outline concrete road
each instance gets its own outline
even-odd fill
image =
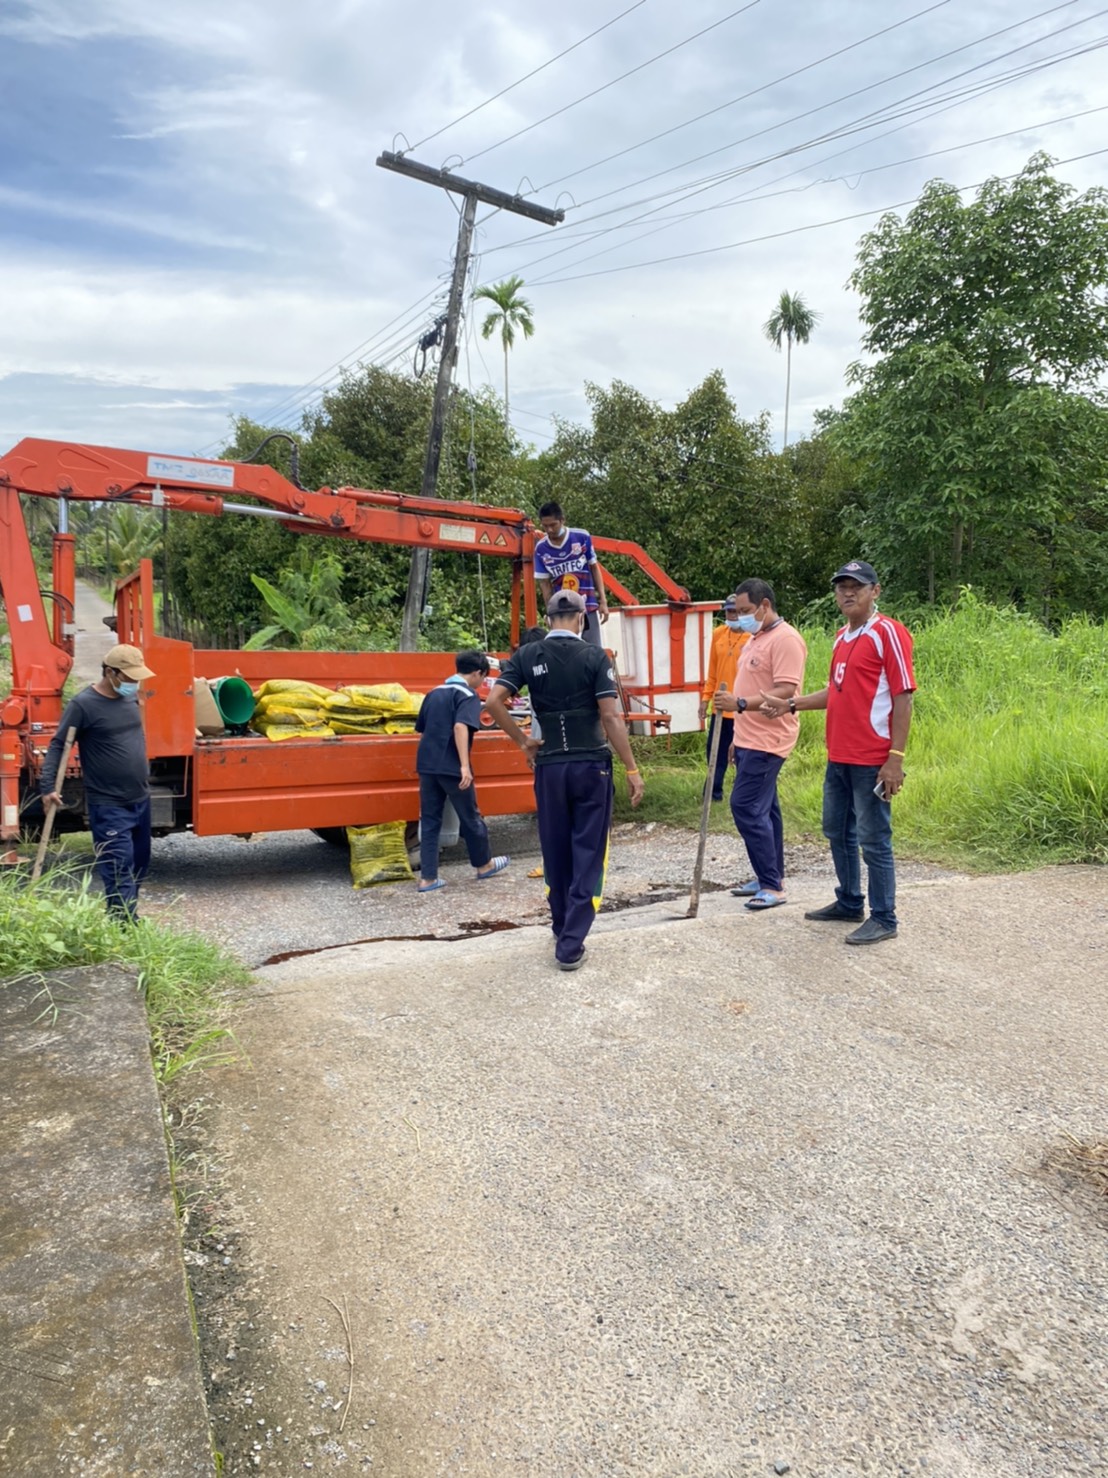
[[[75,622],[76,626],[75,657],[71,677],[83,686],[97,681],[101,675],[103,656],[118,640],[114,632],[103,624],[103,617],[112,615],[112,606],[102,598],[98,591],[84,582],[77,581],[75,593]]]
[[[1108,1206],[1089,1189],[1042,1163],[1064,1135],[1108,1138],[1105,1030],[1108,989],[1108,876],[1075,867],[1001,879],[921,878],[903,887],[901,938],[866,950],[843,946],[843,927],[805,923],[802,908],[827,901],[825,879],[795,877],[789,907],[753,917],[727,894],[705,898],[698,921],[674,921],[672,903],[601,918],[580,973],[555,972],[548,931],[535,927],[457,942],[403,941],[336,950],[265,969],[238,1035],[250,1063],[216,1073],[209,1128],[222,1180],[218,1225],[192,1252],[219,1439],[231,1473],[371,1472],[397,1478],[524,1474],[530,1478],[905,1474],[1039,1478],[1105,1471],[1108,1424]]]

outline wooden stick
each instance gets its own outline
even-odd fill
[[[702,803],[698,848],[694,871],[689,906],[685,916],[693,920],[698,914],[708,823],[710,814],[712,791],[722,728],[722,715],[716,712],[709,749],[707,774]],[[722,682],[717,690],[720,694],[727,690]]]
[[[47,848],[52,831],[57,807],[55,803],[50,803],[47,808],[42,834],[31,874],[32,880],[37,880],[41,874]],[[76,739],[77,731],[75,727],[70,727],[66,736],[55,781],[55,789],[60,794],[63,785],[71,751]]]
[[[350,1407],[354,1375],[354,1353],[351,1329],[348,1312],[347,1298],[344,1292],[343,1297],[343,1305],[341,1309],[329,1296],[324,1295],[325,1299],[335,1310],[341,1320],[346,1340],[346,1351],[348,1363],[348,1384],[345,1405],[338,1430],[339,1436],[343,1432]]]

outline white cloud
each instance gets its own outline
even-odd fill
[[[57,61],[79,53],[91,69],[86,112],[55,107],[0,163],[0,269],[7,293],[0,376],[33,372],[51,424],[91,423],[88,381],[165,393],[108,399],[95,410],[97,435],[134,444],[134,417],[176,447],[188,442],[198,421],[242,409],[235,386],[258,385],[256,412],[314,377],[431,290],[449,266],[457,220],[453,196],[375,168],[374,159],[402,131],[412,143],[439,128],[601,24],[595,5],[575,0],[541,10],[528,0],[388,7],[359,0],[308,8],[292,0],[181,0],[169,7],[128,0],[8,0],[0,32],[19,47],[30,98],[48,95]],[[843,393],[843,370],[858,351],[857,305],[845,287],[859,237],[877,216],[807,231],[806,226],[910,199],[935,174],[965,184],[1017,170],[1036,147],[1064,156],[1102,148],[1103,113],[1042,129],[1048,119],[1101,103],[1103,59],[1093,54],[875,138],[879,128],[786,157],[592,242],[575,236],[577,219],[791,147],[1075,18],[1095,15],[1094,0],[781,128],[785,120],[1013,22],[1006,0],[943,8],[841,58],[599,168],[575,172],[919,9],[919,0],[847,0],[835,8],[781,0],[759,6],[629,81],[461,168],[504,189],[531,181],[588,200],[768,127],[773,132],[569,215],[565,231],[544,232],[506,214],[490,217],[479,236],[483,281],[521,272],[536,310],[537,336],[512,354],[513,402],[530,415],[584,414],[583,382],[624,378],[664,404],[679,400],[714,367],[723,368],[743,415],[780,411],[784,367],[760,329],[780,290],[800,291],[823,316],[811,343],[795,355],[793,429]],[[475,154],[721,16],[717,0],[689,0],[683,7],[644,5],[599,37],[418,151],[429,163]],[[581,275],[760,237],[773,239],[606,276]],[[1105,155],[1062,169],[1081,189],[1108,178]],[[501,386],[500,356],[489,345],[469,355],[474,376]],[[408,355],[425,318],[418,312],[379,342]],[[1016,128],[1017,137],[911,164],[899,161]],[[1097,35],[1095,23],[1021,55],[1026,60]],[[0,381],[0,420],[12,425],[11,381]],[[41,132],[57,120],[71,134],[44,141]],[[71,149],[91,162],[67,169]]]

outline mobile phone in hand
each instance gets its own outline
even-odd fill
[[[881,800],[887,802],[892,798],[887,794],[884,782],[879,778],[873,789],[873,793]]]

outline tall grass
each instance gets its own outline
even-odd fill
[[[1054,633],[1015,611],[985,606],[969,592],[956,608],[913,627],[918,688],[906,762],[907,784],[894,803],[897,852],[983,870],[1033,867],[1047,863],[1108,863],[1108,625],[1074,617]],[[703,738],[691,752],[688,739],[675,740],[667,754],[665,740],[635,741],[648,790],[638,817],[696,824],[703,776]],[[790,836],[819,835],[825,747],[822,715],[803,716],[800,742],[782,772],[780,790]],[[805,691],[820,687],[829,668],[831,633],[805,630],[809,653]],[[731,824],[726,806],[713,808],[713,829],[727,829]],[[617,815],[631,816],[625,801],[617,801]]]
[[[154,1063],[158,1079],[165,1085],[191,1067],[225,1059],[233,1046],[228,1021],[236,999],[248,979],[247,972],[215,945],[200,936],[144,921],[133,926],[119,925],[108,916],[101,897],[91,891],[88,874],[76,865],[57,869],[32,883],[21,869],[0,870],[0,984],[15,977],[43,978],[48,971],[73,966],[115,962],[136,968],[146,1004]]]

